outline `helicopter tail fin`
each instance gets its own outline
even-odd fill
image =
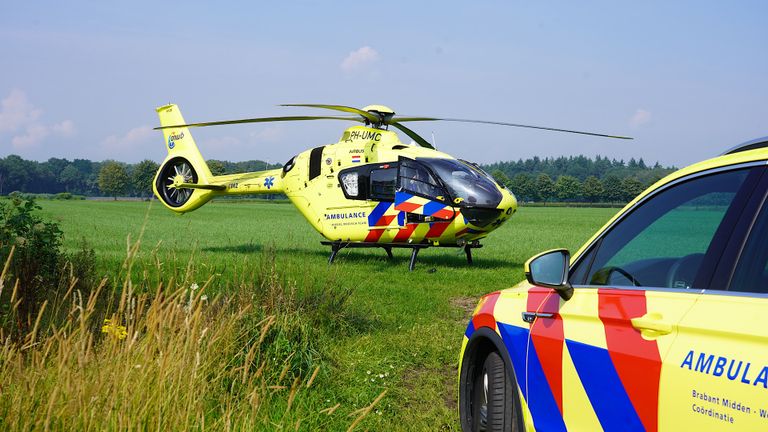
[[[156,196],[170,209],[179,213],[191,211],[198,208],[207,202],[213,197],[216,187],[210,185],[212,174],[187,127],[170,127],[162,130],[168,155],[161,165],[153,182],[153,189]],[[186,124],[177,105],[170,104],[156,108],[162,126],[182,125]],[[180,184],[197,184],[196,188],[186,188],[176,187]]]

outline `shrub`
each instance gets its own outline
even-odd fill
[[[14,289],[15,298],[20,301],[19,310],[22,321],[18,324],[23,327],[25,318],[34,314],[45,296],[46,291],[58,285],[60,273],[59,268],[61,253],[60,249],[62,233],[56,223],[43,220],[37,211],[41,208],[30,198],[14,195],[0,203],[0,259],[7,262],[7,275],[11,281],[17,280],[18,289]]]

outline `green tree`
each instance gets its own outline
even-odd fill
[[[224,163],[218,160],[208,160],[207,163],[208,167],[212,174],[212,175],[216,176],[225,174],[226,170]]]
[[[17,155],[8,155],[5,159],[3,164],[6,176],[4,183],[4,192],[19,191],[25,191],[27,186],[31,181],[32,177],[36,171],[34,165]]]
[[[554,187],[556,197],[562,201],[577,200],[582,196],[582,186],[578,179],[569,175],[563,175],[558,177]]]
[[[135,194],[141,197],[151,196],[152,192],[152,181],[156,173],[159,168],[158,164],[151,160],[146,159],[133,166],[131,174],[131,185]]]
[[[112,196],[116,200],[117,196],[125,193],[128,189],[130,180],[126,169],[124,165],[115,161],[105,161],[102,165],[98,177],[98,188],[107,196]]]
[[[85,177],[73,164],[69,164],[62,170],[59,176],[59,181],[64,187],[67,192],[81,191],[84,185]]]
[[[605,191],[603,185],[597,177],[593,176],[588,176],[585,180],[583,184],[583,196],[590,202],[595,202],[603,199]]]
[[[638,195],[644,190],[643,184],[637,179],[633,177],[628,177],[622,180],[621,185],[623,192],[623,197],[625,201],[629,201],[633,199]]]
[[[536,189],[538,197],[545,203],[550,200],[555,196],[555,192],[554,183],[549,175],[545,173],[541,173],[536,180]]]
[[[61,173],[70,163],[67,159],[49,158],[48,161],[42,163],[41,165],[46,165],[54,177],[59,177]]]
[[[519,200],[526,201],[530,201],[538,199],[538,195],[536,189],[533,178],[528,173],[518,173],[510,182],[509,189],[515,194]]]
[[[612,174],[606,176],[602,181],[604,192],[604,196],[607,201],[612,202],[620,202],[624,200],[624,196],[621,179],[617,176]]]
[[[509,186],[510,182],[510,180],[508,176],[502,171],[498,169],[495,169],[491,174],[491,175],[496,181],[498,183],[505,186]]]

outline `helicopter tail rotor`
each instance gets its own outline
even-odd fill
[[[155,190],[158,197],[168,206],[176,208],[184,206],[192,197],[195,189],[189,188],[181,188],[177,187],[179,183],[196,184],[199,178],[196,171],[190,162],[185,157],[174,157],[163,164],[155,180]]]
[[[172,210],[181,213],[190,211],[200,207],[212,198],[214,188],[209,186],[212,175],[188,128],[184,126],[175,126],[168,128],[163,128],[164,140],[168,155],[158,171],[153,182],[153,189],[156,196],[167,206]],[[175,125],[184,125],[185,122],[177,106],[173,104],[157,107],[157,112],[162,126]]]

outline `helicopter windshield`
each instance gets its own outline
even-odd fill
[[[447,188],[449,193],[456,204],[473,207],[497,207],[502,199],[502,195],[493,179],[486,173],[480,169],[460,160],[431,158],[417,158],[418,161],[428,166],[440,179]]]

